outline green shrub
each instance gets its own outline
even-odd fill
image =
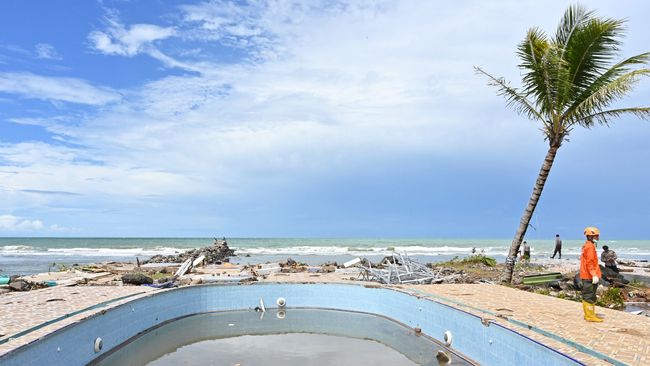
[[[534,291],[535,293],[545,295],[550,295],[550,290],[547,288],[539,288]]]
[[[597,301],[597,305],[610,308],[621,308],[625,307],[624,300],[622,293],[620,288],[609,287],[600,297]]]
[[[472,255],[465,258],[460,261],[460,263],[469,264],[483,264],[492,267],[496,266],[497,262],[496,259],[481,254],[479,255]]]

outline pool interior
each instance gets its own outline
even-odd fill
[[[451,359],[453,365],[469,365],[476,364],[462,355],[446,347],[439,341],[417,333],[412,329],[386,318],[364,313],[324,309],[272,309],[266,312],[246,310],[203,313],[180,318],[149,329],[103,355],[89,364],[98,366],[137,365],[165,366],[170,365],[253,365],[262,364],[270,366],[291,364],[312,365],[352,364],[361,365],[439,365],[436,355],[441,350]]]

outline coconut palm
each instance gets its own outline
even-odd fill
[[[596,125],[609,125],[615,118],[630,114],[646,119],[650,118],[650,107],[609,108],[612,104],[626,95],[642,77],[650,75],[650,69],[645,68],[650,60],[650,51],[615,62],[624,32],[624,20],[601,18],[577,5],[567,9],[553,37],[548,36],[538,28],[531,28],[522,42],[518,45],[517,54],[521,61],[522,87],[514,88],[502,78],[495,77],[478,67],[475,68],[478,74],[485,75],[489,80],[489,84],[498,88],[498,94],[506,98],[507,104],[521,114],[541,124],[541,129],[549,147],[527,206],[523,214],[511,245],[502,278],[503,282],[511,282],[515,260],[559,148],[566,141],[569,134],[576,126],[590,128]]]

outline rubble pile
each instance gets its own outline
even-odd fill
[[[229,257],[235,256],[235,251],[229,247],[225,240],[215,240],[215,243],[211,246],[195,249],[191,249],[177,255],[171,255],[167,256],[163,255],[156,255],[145,261],[142,263],[182,263],[189,259],[195,259],[201,256],[205,256],[204,263],[207,264],[220,264],[225,262],[229,262]]]
[[[395,253],[392,255],[384,258],[378,265],[374,265],[366,259],[360,261],[356,264],[361,270],[360,276],[362,280],[370,281],[374,281],[386,284],[423,284],[456,283],[463,282],[466,276],[462,271],[458,271],[448,268],[433,269],[423,264],[411,259],[408,256]]]

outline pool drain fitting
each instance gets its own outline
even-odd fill
[[[97,337],[94,342],[94,351],[95,353],[99,353],[101,351],[103,346],[103,342],[102,338],[98,337]]]
[[[443,339],[446,346],[451,346],[451,345],[453,342],[453,338],[452,333],[448,330],[444,332],[444,334]]]
[[[279,297],[276,301],[277,306],[280,308],[284,308],[286,305],[286,301],[283,297]]]

